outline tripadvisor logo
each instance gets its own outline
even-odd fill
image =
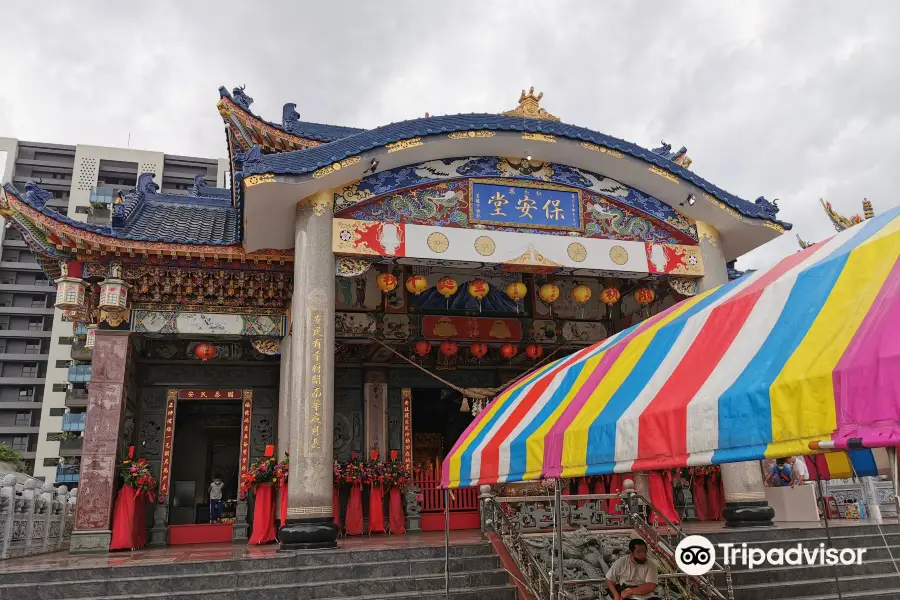
[[[713,568],[718,553],[723,566],[743,565],[749,569],[764,565],[771,566],[828,565],[861,565],[866,548],[859,549],[847,548],[842,549],[826,548],[824,543],[809,547],[799,544],[785,548],[774,548],[767,550],[751,547],[747,544],[721,543],[715,545],[703,536],[693,535],[685,538],[678,544],[675,554],[676,563],[683,572],[689,575],[697,576],[706,574]]]

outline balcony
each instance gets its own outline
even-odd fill
[[[84,389],[79,389],[75,389],[67,390],[65,397],[65,406],[69,408],[83,408],[87,407],[88,399],[88,390]]]
[[[9,270],[22,271],[37,271],[41,270],[41,266],[36,262],[24,262],[0,261],[0,268]]]
[[[0,410],[9,410],[26,411],[41,410],[42,406],[42,402],[20,401],[0,401]]]
[[[0,377],[0,384],[5,385],[32,386],[42,386],[46,383],[45,377]]]
[[[70,353],[71,359],[78,361],[90,361],[92,358],[92,348],[85,347],[85,339],[74,338]]]
[[[58,465],[57,468],[56,479],[56,483],[62,484],[67,483],[76,483],[79,481],[80,469],[80,465]]]
[[[25,241],[23,240],[3,239],[3,246],[5,247],[21,249],[27,249],[28,247]]]
[[[33,434],[38,434],[40,430],[40,426],[10,425],[0,426],[0,434],[24,435]]]
[[[52,330],[47,330],[43,331],[39,330],[30,330],[26,329],[22,330],[15,329],[0,329],[0,337],[9,338],[48,338],[52,336]]]
[[[0,354],[0,362],[46,362],[49,357],[49,353],[8,353],[4,352]]]
[[[82,323],[78,323],[73,326],[73,335],[81,335],[86,336],[87,332],[87,326]]]
[[[69,367],[68,372],[67,380],[72,383],[86,383],[90,382],[91,376],[91,369],[92,365],[88,364],[89,365],[74,365]]]
[[[84,437],[79,437],[69,440],[61,440],[59,443],[59,456],[81,456],[83,447]]]
[[[38,293],[49,293],[54,291],[55,287],[53,284],[48,281],[46,283],[36,284],[21,284],[9,282],[0,283],[0,292],[15,292]]]
[[[75,432],[83,432],[85,427],[86,413],[69,413],[63,415],[62,426],[62,431]]]
[[[54,315],[54,307],[20,307],[0,306],[0,314],[11,315]]]

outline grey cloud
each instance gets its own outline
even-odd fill
[[[521,88],[532,85],[546,94],[542,105],[563,119],[649,146],[663,139],[688,146],[697,173],[742,197],[780,197],[783,217],[806,239],[819,240],[833,233],[817,202],[823,196],[845,213],[857,213],[865,195],[882,211],[898,203],[892,188],[900,141],[900,40],[892,30],[900,20],[900,4],[887,0],[871,2],[711,3],[707,1],[621,3],[565,2],[474,2],[432,3],[407,1],[351,2],[157,2],[138,5],[101,1],[68,2],[8,0],[0,8],[4,21],[16,24],[4,31],[3,88],[0,92],[0,135],[66,143],[124,145],[130,132],[132,146],[183,154],[222,156],[225,151],[221,121],[215,109],[218,85],[246,85],[258,113],[277,122],[284,102],[296,102],[304,120],[370,127],[431,113],[498,112],[514,106]],[[764,266],[797,249],[790,233],[740,259],[741,267]]]

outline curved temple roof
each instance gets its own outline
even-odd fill
[[[462,114],[422,118],[396,123],[355,134],[339,140],[302,150],[265,155],[255,149],[235,155],[234,160],[243,176],[270,173],[278,175],[304,175],[349,157],[407,139],[445,133],[485,130],[511,132],[543,133],[595,144],[623,152],[660,168],[695,185],[745,216],[774,222],[789,230],[792,224],[777,221],[778,206],[762,197],[752,202],[733,195],[695,174],[669,157],[677,158],[683,154],[667,152],[660,154],[632,143],[585,128],[553,121],[488,114]]]

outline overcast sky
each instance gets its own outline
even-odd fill
[[[701,0],[620,2],[389,1],[339,2],[196,0],[133,2],[4,0],[0,5],[3,44],[0,48],[0,136],[45,142],[125,146],[162,151],[176,155],[225,156],[223,125],[215,107],[218,86],[246,85],[257,113],[277,123],[283,103],[295,102],[303,120],[369,128],[430,113],[497,112],[514,108],[522,87],[544,92],[543,107],[565,120],[652,148],[661,140],[688,147],[695,173],[744,198],[779,198],[780,214],[805,239],[815,242],[834,233],[817,203],[822,196],[846,214],[859,213],[865,196],[881,211],[900,203],[895,189],[900,152],[900,1],[793,1],[739,2]],[[739,268],[764,266],[798,248],[792,232],[740,259]]]

